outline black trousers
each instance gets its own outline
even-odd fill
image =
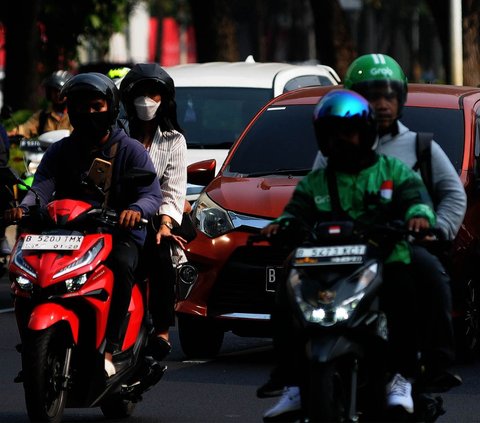
[[[156,243],[156,231],[149,226],[147,233],[147,238],[142,253],[141,263],[142,271],[145,272],[149,282],[149,310],[151,315],[154,328],[156,332],[166,332],[170,327],[175,325],[175,292],[176,272],[173,266],[170,249],[170,241],[166,239],[162,240],[158,246]]]
[[[126,318],[131,297],[132,289],[135,278],[135,271],[137,267],[139,258],[139,247],[132,239],[125,237],[114,238],[112,251],[107,261],[107,264],[114,274],[114,282],[109,316],[107,325],[106,336],[106,351],[112,353],[120,349],[126,326]]]
[[[450,277],[439,258],[421,246],[412,246],[412,266],[420,301],[418,309],[419,317],[422,322],[419,343],[422,354],[422,360],[433,372],[450,367],[455,359],[455,340],[452,319],[452,304],[451,281]]]

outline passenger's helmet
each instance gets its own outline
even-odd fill
[[[175,95],[175,91],[173,79],[170,76],[162,67],[155,63],[143,63],[141,64],[136,64],[126,75],[121,82],[120,89],[123,103],[127,110],[133,105],[133,101],[138,95],[139,90],[147,83],[156,85],[161,95],[169,98],[170,99],[174,99]]]
[[[406,101],[408,90],[407,79],[400,65],[390,56],[383,54],[368,54],[359,57],[353,61],[347,70],[344,80],[344,87],[360,93],[368,98],[368,90],[373,86],[390,86],[397,94],[399,105],[399,111],[401,111]]]
[[[336,131],[341,128],[347,131],[350,130],[359,131],[362,151],[367,151],[371,150],[376,140],[376,123],[373,111],[367,100],[357,93],[349,90],[341,89],[334,89],[324,96],[315,107],[313,117],[313,122],[317,141],[319,148],[323,155],[328,157],[330,153],[328,142],[328,135]]]
[[[73,75],[67,71],[63,70],[59,70],[54,72],[53,73],[44,79],[43,84],[46,89],[54,89],[61,90],[62,88],[65,84]]]
[[[74,110],[74,107],[70,106],[75,103],[76,98],[79,94],[83,94],[87,92],[98,93],[107,100],[110,124],[113,125],[116,121],[119,111],[119,91],[112,80],[103,74],[94,72],[82,73],[75,76],[68,81],[63,87],[60,94],[61,97],[66,97],[68,106],[70,110]]]

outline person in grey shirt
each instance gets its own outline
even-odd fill
[[[368,54],[357,58],[349,67],[345,76],[344,87],[357,92],[368,100],[375,112],[379,136],[375,148],[378,153],[398,158],[412,168],[417,168],[417,133],[409,130],[399,119],[407,97],[408,89],[407,80],[401,67],[393,58],[383,54]],[[461,384],[461,378],[449,371],[455,356],[455,346],[452,319],[452,302],[449,276],[439,258],[420,246],[412,246],[412,262],[422,307],[419,323],[421,330],[418,335],[422,352],[422,362],[426,370],[424,376],[426,383],[437,386],[442,385],[447,389]],[[447,156],[436,142],[431,141],[431,174],[432,184],[430,191],[437,216],[436,228],[440,231],[442,239],[451,241],[455,238],[462,223],[466,210],[467,200],[465,191],[458,174]],[[285,363],[278,363],[271,373],[269,380],[257,390],[257,396],[261,398],[282,395],[278,402],[264,413],[264,421],[276,421],[300,411],[301,407],[298,387],[290,386],[284,388],[286,384],[283,376]],[[326,159],[319,152],[312,168],[326,167]]]

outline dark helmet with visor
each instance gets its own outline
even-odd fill
[[[68,80],[72,78],[73,75],[67,71],[63,70],[59,70],[54,72],[50,75],[44,79],[43,84],[46,89],[56,89],[60,91]]]
[[[340,131],[347,132],[358,132],[360,136],[361,148],[362,151],[371,151],[376,139],[376,122],[374,117],[374,113],[367,100],[357,93],[349,90],[341,89],[334,89],[324,96],[315,107],[314,111],[313,120],[318,146],[323,155],[328,157],[332,152],[332,147],[329,142],[329,136]]]
[[[142,63],[140,64],[136,64],[125,76],[120,84],[120,88],[123,104],[127,109],[132,105],[134,100],[144,88],[146,86],[152,87],[162,95],[170,99],[174,99],[175,95],[175,89],[173,80],[167,72],[159,65],[155,63]]]
[[[106,99],[108,107],[109,121],[110,125],[114,125],[119,112],[120,98],[119,92],[113,81],[104,74],[93,72],[88,73],[82,73],[75,76],[68,81],[63,87],[60,94],[61,97],[66,97],[70,116],[75,108],[73,106],[80,95],[84,95],[88,93],[98,94],[102,97]]]

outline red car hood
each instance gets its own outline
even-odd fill
[[[296,185],[301,178],[299,177],[277,177],[236,178],[223,176],[215,179],[208,188],[207,192],[211,199],[224,208],[231,211],[243,214],[254,216],[270,218],[274,218],[280,215],[291,196]]]

